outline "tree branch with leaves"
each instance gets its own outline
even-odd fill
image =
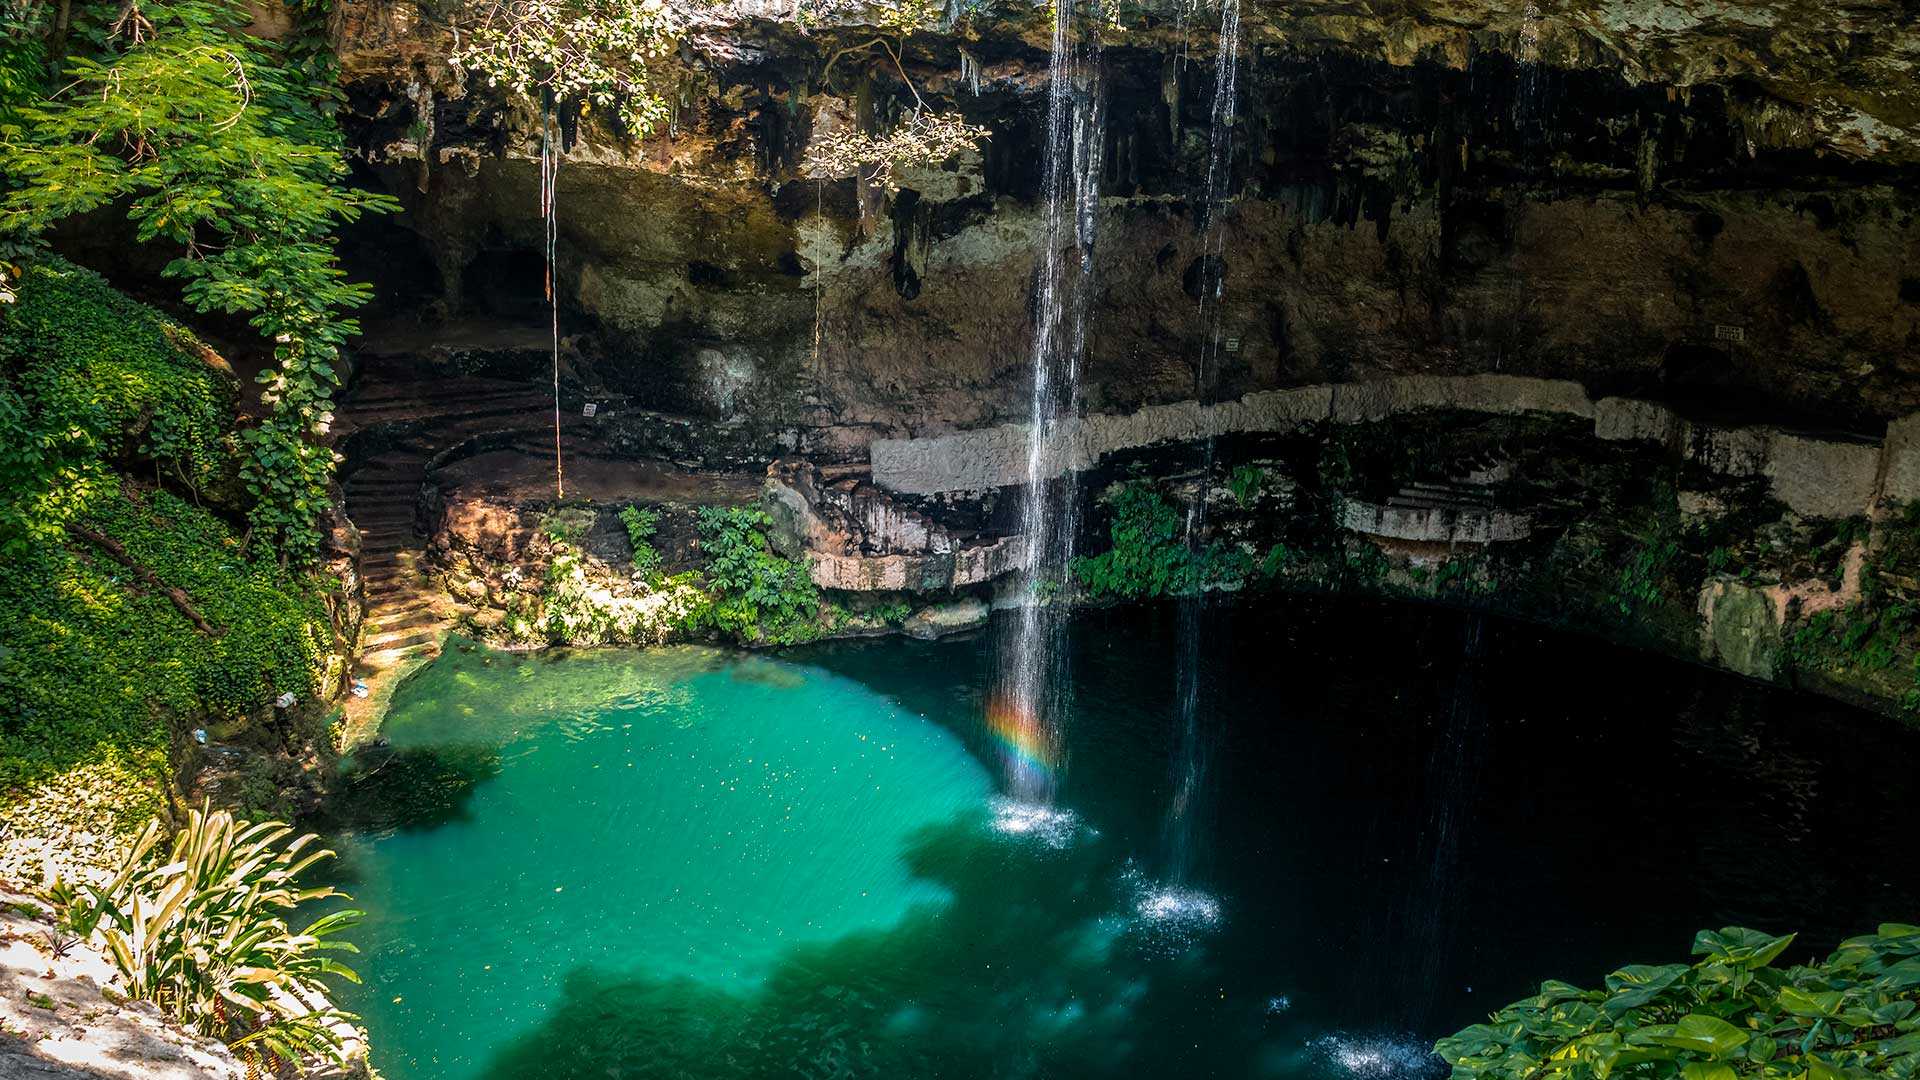
[[[273,345],[275,365],[261,375],[268,414],[243,434],[242,478],[255,501],[249,515],[252,536],[277,547],[284,560],[304,561],[316,548],[335,456],[326,446],[340,347],[358,326],[345,314],[366,301],[369,289],[347,281],[334,260],[333,230],[363,213],[398,208],[392,199],[345,185],[345,150],[330,111],[339,94],[331,79],[296,61],[289,48],[248,35],[246,6],[224,0],[174,0],[146,5],[134,0],[76,3],[67,45],[86,44],[60,59],[38,94],[16,92],[10,108],[0,108],[0,172],[10,179],[0,196],[0,235],[27,241],[67,218],[124,202],[140,241],[174,244],[181,253],[164,271],[184,282],[183,297],[198,311],[240,314]],[[7,27],[7,53],[31,51],[33,27]]]

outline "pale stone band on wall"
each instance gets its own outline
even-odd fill
[[[1038,470],[1043,480],[1089,468],[1109,453],[1212,436],[1291,432],[1313,424],[1374,422],[1423,411],[1452,410],[1504,415],[1555,415],[1591,420],[1598,439],[1653,442],[1724,475],[1766,477],[1774,496],[1803,517],[1835,518],[1869,512],[1878,501],[1920,500],[1920,415],[1892,422],[1882,442],[1811,436],[1773,427],[1724,428],[1688,421],[1660,403],[1614,397],[1593,400],[1578,382],[1502,375],[1416,376],[1263,392],[1211,406],[1192,401],[1144,408],[1131,414],[1097,415],[1061,423]],[[1028,426],[1019,424],[923,438],[875,440],[871,446],[873,481],[889,491],[920,495],[993,489],[1028,481]]]
[[[879,556],[813,552],[808,555],[810,577],[822,588],[849,591],[895,591],[940,592],[986,583],[1004,574],[1024,569],[1024,545],[1020,537],[1007,537],[989,544],[961,548],[950,553],[898,554]]]
[[[1366,535],[1410,542],[1482,545],[1525,539],[1531,533],[1531,519],[1526,515],[1506,511],[1448,507],[1414,507],[1386,505],[1351,499],[1344,501],[1341,515],[1343,528]]]

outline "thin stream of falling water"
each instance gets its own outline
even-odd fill
[[[543,220],[545,268],[544,288],[550,311],[553,411],[555,486],[556,498],[565,499],[562,451],[559,372],[559,346],[556,268],[557,236],[557,176],[562,150],[553,101],[549,100],[543,109],[540,145],[540,207]]]
[[[1467,616],[1462,635],[1461,660],[1449,700],[1444,729],[1428,763],[1426,780],[1428,813],[1422,840],[1426,855],[1424,880],[1411,901],[1405,955],[1409,958],[1405,994],[1406,1023],[1424,1029],[1435,1009],[1453,988],[1440,988],[1442,958],[1454,955],[1462,907],[1455,896],[1463,823],[1472,819],[1466,811],[1478,786],[1487,740],[1486,704],[1482,686],[1485,616],[1476,612]]]
[[[1010,630],[1002,636],[988,723],[1001,745],[1008,793],[1019,802],[1050,804],[1057,784],[1068,688],[1061,672],[1065,643],[1065,613],[1039,593],[1067,581],[1078,527],[1077,481],[1068,467],[1078,426],[1080,360],[1084,352],[1093,263],[1104,130],[1098,38],[1090,34],[1084,51],[1073,40],[1073,3],[1065,1],[1055,4],[1043,186],[1045,209],[1032,354],[1033,373],[1026,480],[1020,500],[1025,589]]]
[[[1200,314],[1206,335],[1195,363],[1195,397],[1205,403],[1214,393],[1222,336],[1221,303],[1224,291],[1224,230],[1219,220],[1230,191],[1233,127],[1236,112],[1240,0],[1223,0],[1210,129],[1208,166],[1202,218]],[[1199,701],[1205,595],[1197,583],[1178,601],[1177,715],[1172,799],[1163,828],[1169,880],[1175,886],[1187,885],[1197,869],[1197,837],[1204,824],[1203,798],[1213,739],[1201,728]],[[1203,434],[1199,477],[1185,509],[1184,542],[1191,557],[1198,559],[1205,541],[1207,506],[1215,455],[1213,434]]]

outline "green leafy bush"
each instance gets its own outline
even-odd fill
[[[1693,945],[1696,964],[1632,965],[1608,975],[1603,988],[1586,990],[1558,981],[1543,982],[1539,992],[1438,1043],[1435,1050],[1452,1066],[1454,1080],[1605,1080],[1617,1076],[1655,1080],[1862,1080],[1869,1076],[1908,1080],[1920,1075],[1920,927],[1886,923],[1874,934],[1849,939],[1821,964],[1773,967],[1794,939],[1740,928],[1700,932]]]
[[[634,572],[645,580],[652,581],[659,575],[663,562],[661,554],[651,544],[652,537],[656,534],[659,518],[659,512],[637,506],[629,506],[620,511],[620,519],[627,532],[632,552]]]
[[[291,839],[293,830],[275,821],[252,824],[203,808],[189,813],[186,825],[163,847],[161,822],[151,821],[104,886],[55,888],[59,922],[85,938],[97,932],[129,998],[154,1002],[181,1020],[232,1045],[257,1066],[347,1065],[343,1033],[354,1018],[331,1005],[329,977],[359,982],[357,974],[330,954],[358,950],[333,936],[360,918],[358,911],[333,911],[294,931],[288,921],[301,906],[336,895],[332,888],[299,886],[299,875],[333,852],[314,848],[314,833]]]
[[[331,231],[367,211],[395,208],[392,198],[348,187],[343,144],[331,112],[342,93],[312,39],[325,33],[320,5],[295,5],[297,25],[288,45],[247,33],[248,8],[219,0],[185,0],[139,5],[77,0],[56,77],[37,87],[7,87],[0,144],[0,238],[12,243],[37,237],[67,218],[108,207],[124,207],[140,242],[160,240],[183,251],[164,272],[183,281],[183,296],[197,311],[242,314],[272,347],[276,365],[261,374],[266,417],[243,432],[240,476],[254,502],[248,509],[254,538],[279,545],[285,558],[303,559],[314,551],[335,457],[319,439],[329,429],[339,347],[357,328],[343,313],[366,301],[368,289],[348,282],[335,264]],[[4,25],[6,53],[17,54],[49,29],[13,20]]]
[[[1075,559],[1074,573],[1091,597],[1137,599],[1157,597],[1184,589],[1191,578],[1190,553],[1178,539],[1181,529],[1180,512],[1145,479],[1136,479],[1120,485],[1106,500],[1112,515],[1109,533],[1112,546],[1107,552]]]
[[[703,574],[712,595],[711,605],[696,617],[716,629],[744,641],[769,644],[795,644],[816,639],[820,634],[820,594],[805,563],[783,557],[772,551],[767,536],[769,520],[759,509],[702,507],[698,519],[702,549],[708,560]]]
[[[1190,593],[1203,588],[1237,589],[1258,571],[1269,577],[1284,565],[1285,556],[1272,553],[1260,560],[1236,547],[1216,541],[1195,551],[1182,541],[1183,524],[1181,512],[1145,479],[1134,479],[1118,486],[1105,498],[1112,515],[1109,551],[1075,559],[1074,574],[1091,598],[1135,600]]]
[[[258,553],[249,555],[227,524],[167,492],[140,493],[116,487],[92,491],[73,519],[89,532],[107,538],[166,587],[179,589],[216,632],[203,634],[170,599],[93,543],[73,534],[12,558],[0,580],[0,725],[0,808],[20,833],[59,837],[85,833],[101,839],[130,831],[162,807],[171,772],[168,749],[189,723],[245,716],[289,690],[304,700],[311,697],[332,635],[318,581],[282,569]],[[58,854],[77,861],[99,854],[63,841]]]

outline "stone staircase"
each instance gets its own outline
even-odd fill
[[[526,431],[529,442],[552,422],[551,392],[531,384],[474,377],[427,377],[377,381],[356,389],[339,411],[343,428],[362,431],[384,424],[397,424],[408,433],[355,468],[344,483],[346,513],[360,531],[367,610],[354,677],[368,685],[368,697],[352,699],[348,714],[375,712],[391,689],[392,677],[415,662],[431,658],[463,611],[427,576],[425,535],[420,531],[419,510],[431,458],[474,434]]]

